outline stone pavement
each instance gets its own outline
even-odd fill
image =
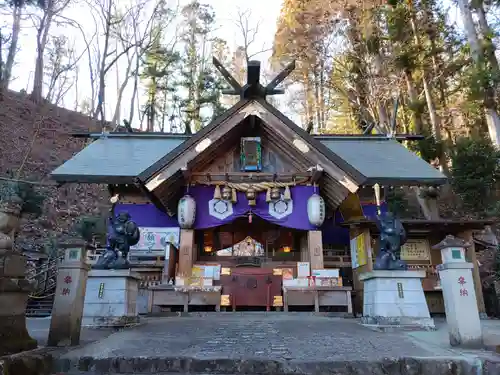
[[[139,373],[158,374],[166,373],[261,374],[336,374],[342,375],[361,374],[419,375],[464,374],[500,374],[500,358],[488,351],[463,351],[450,348],[446,340],[446,326],[441,324],[436,332],[381,332],[361,326],[356,319],[346,319],[297,313],[221,313],[202,316],[154,318],[145,319],[143,325],[117,332],[97,341],[66,352],[58,357],[55,362],[57,372],[76,374]],[[500,333],[500,321],[497,325]]]

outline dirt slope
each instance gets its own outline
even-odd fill
[[[0,95],[0,176],[6,177],[11,170],[16,175],[20,169],[19,178],[46,184],[52,183],[48,176],[52,170],[70,158],[84,147],[86,141],[71,137],[69,133],[95,131],[99,129],[98,124],[82,114],[48,104],[36,105],[30,101],[28,97],[20,93],[8,91]],[[16,242],[18,247],[28,250],[41,250],[47,244],[62,235],[66,235],[79,215],[96,215],[106,206],[107,194],[105,187],[94,185],[67,185],[60,188],[41,186],[40,191],[46,196],[44,214],[38,219],[25,219]]]

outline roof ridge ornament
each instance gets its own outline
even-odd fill
[[[278,89],[277,86],[281,83],[292,73],[295,68],[295,59],[290,63],[265,87],[260,83],[260,69],[261,65],[260,61],[254,60],[247,61],[247,82],[245,85],[241,86],[238,82],[224,66],[220,62],[214,55],[213,58],[213,63],[232,88],[229,90],[223,90],[222,93],[228,95],[239,95],[241,99],[266,99],[266,96],[271,95],[284,94],[284,89]]]

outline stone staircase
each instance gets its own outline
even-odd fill
[[[56,285],[59,257],[55,257],[50,259],[45,263],[39,266],[29,266],[26,278],[35,286],[35,289],[30,296],[27,303],[26,316],[31,318],[42,317],[47,317],[51,315],[54,300],[54,296],[56,289]]]

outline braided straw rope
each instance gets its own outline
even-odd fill
[[[227,186],[232,189],[243,192],[247,192],[250,188],[258,192],[265,191],[274,187],[283,188],[304,184],[309,180],[307,179],[303,179],[298,181],[288,183],[280,182],[267,182],[245,183],[234,183],[223,181],[216,181],[204,182],[203,184],[207,185],[216,186]]]

